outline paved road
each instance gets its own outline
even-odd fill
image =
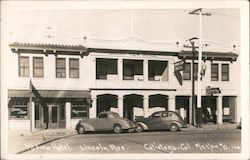
[[[241,132],[238,130],[229,130],[225,131],[185,131],[173,133],[174,132],[154,132],[132,133],[115,134],[111,133],[99,134],[101,133],[78,135],[74,135],[64,138],[58,139],[37,147],[35,147],[31,150],[24,152],[24,154],[61,153],[88,153],[92,154],[105,153],[169,153],[240,153],[241,149]],[[26,147],[32,147],[32,144],[26,143]]]

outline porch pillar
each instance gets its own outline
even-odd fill
[[[235,110],[236,114],[235,112],[236,120],[236,122],[239,123],[241,119],[241,99],[240,101],[241,97],[239,94],[236,98],[235,96],[236,102]]]
[[[31,105],[29,101],[30,110],[30,114],[29,112],[30,117],[29,115],[30,121],[30,130],[32,133],[35,129],[35,103],[34,103],[32,100]]]
[[[222,118],[222,113],[223,115],[222,108],[222,97],[220,94],[217,98],[217,124],[222,124],[223,123]]]
[[[148,95],[144,95],[143,100],[143,112],[144,118],[147,118],[149,113],[148,114],[149,110],[149,99]]]
[[[175,96],[174,95],[170,95],[168,98],[168,111],[175,111],[176,107],[175,106]]]
[[[192,124],[193,114],[192,116],[193,112],[192,101],[192,96],[190,96],[189,99],[189,124]]]
[[[92,105],[90,109],[89,110],[89,118],[96,118],[96,115],[97,111],[96,113],[97,107],[97,98],[98,97],[95,96],[91,97],[92,103]]]
[[[65,105],[66,114],[65,112],[66,116],[65,114],[66,125],[66,129],[70,129],[71,125],[70,126],[71,116],[70,118],[71,114],[71,103],[70,102],[66,102]]]
[[[120,58],[118,60],[118,75],[119,81],[122,81],[123,79],[123,60],[124,59]]]
[[[124,97],[123,96],[119,96],[118,99],[118,113],[120,117],[123,117],[123,101]]]
[[[143,73],[144,77],[143,78],[146,83],[148,80],[148,61],[149,60],[145,59],[143,65]]]

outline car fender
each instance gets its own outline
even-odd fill
[[[168,127],[172,124],[177,124],[179,128],[182,128],[183,126],[180,122],[176,121],[173,121],[169,123]]]
[[[136,122],[136,124],[138,124],[142,125],[142,126],[144,130],[148,130],[148,127],[145,123],[141,122]]]
[[[95,131],[94,126],[91,125],[87,123],[83,123],[79,124],[82,125],[84,127],[85,131]]]

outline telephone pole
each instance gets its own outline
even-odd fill
[[[202,124],[202,117],[201,100],[201,91],[202,87],[201,86],[202,74],[201,70],[202,54],[202,22],[202,16],[211,16],[211,13],[202,13],[202,8],[199,8],[194,10],[188,13],[194,15],[199,15],[199,46],[198,63],[198,78],[197,97],[197,108],[196,115],[198,115],[194,117],[196,117],[197,127],[202,127],[201,122]]]

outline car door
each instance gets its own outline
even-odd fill
[[[147,121],[148,129],[151,130],[162,129],[160,128],[161,124],[161,113],[153,113],[155,114],[151,114],[153,115],[149,117]]]
[[[109,122],[109,119],[108,114],[104,113],[102,114],[100,114],[96,120],[96,122],[95,127],[97,131],[108,130],[109,130],[109,124],[108,126]]]
[[[171,124],[170,116],[168,112],[163,112],[162,114],[161,121],[161,125],[162,129],[168,129],[170,122]]]

